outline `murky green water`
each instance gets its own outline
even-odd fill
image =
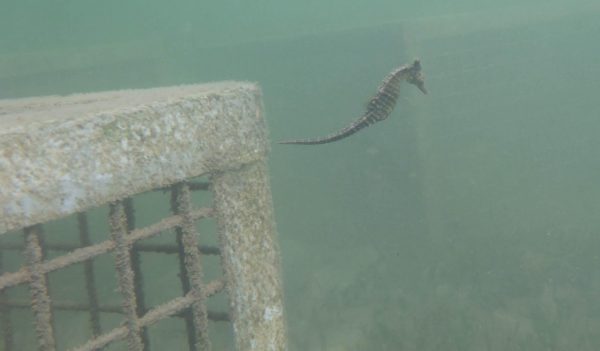
[[[430,93],[426,97],[407,85],[391,118],[336,143],[319,146],[273,145],[270,162],[274,202],[281,244],[291,350],[600,350],[600,184],[600,109],[597,98],[600,91],[600,5],[594,1],[458,2],[340,1],[310,1],[290,3],[263,0],[208,2],[105,1],[96,3],[24,1],[3,4],[0,13],[0,98],[160,86],[221,80],[251,80],[261,84],[272,140],[325,135],[358,118],[383,77],[395,67],[420,56]]]

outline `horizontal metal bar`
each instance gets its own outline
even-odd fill
[[[105,253],[109,252],[115,248],[115,243],[111,239],[91,246],[76,249],[70,253],[44,262],[40,264],[41,273],[46,274],[65,267],[88,260]],[[137,241],[152,237],[162,232],[176,227],[180,225],[182,221],[182,217],[178,215],[174,215],[166,218],[156,223],[143,228],[133,230],[126,238],[129,246]],[[29,282],[31,278],[29,271],[25,266],[18,271],[10,273],[6,273],[0,276],[0,290],[10,287]],[[200,208],[195,210],[190,214],[194,220],[213,216],[213,208]]]
[[[63,301],[52,301],[52,307],[54,312],[59,311],[89,311],[91,306],[87,304],[75,302]],[[7,298],[0,300],[0,306],[7,306],[11,308],[31,308],[31,302],[28,300],[12,300]],[[105,313],[115,313],[122,314],[122,310],[121,306],[115,305],[98,305],[98,311]]]
[[[86,312],[90,310],[90,304],[65,301],[53,301],[52,305],[54,313],[61,311],[79,311]],[[13,309],[27,309],[31,308],[31,302],[28,300],[12,300],[4,298],[6,299],[0,299],[0,306],[4,306]],[[218,322],[219,321],[230,321],[228,312],[208,311],[208,318],[212,321]],[[99,305],[97,308],[99,312],[106,313],[122,314],[122,308],[118,305]],[[183,318],[184,316],[182,312],[178,312],[172,316]],[[220,291],[214,293],[218,293],[224,289],[224,284],[223,287]]]
[[[160,244],[146,244],[136,243],[135,247],[138,251],[145,252],[154,252],[171,254],[172,253],[178,253],[178,249],[176,245]],[[49,251],[73,251],[82,247],[72,244],[50,244],[46,243],[45,249]],[[220,249],[216,246],[199,245],[198,248],[203,255],[220,255]],[[10,243],[4,244],[0,243],[0,250],[13,251],[21,251],[25,248],[23,244],[15,243]]]
[[[165,303],[148,311],[143,317],[139,318],[140,327],[147,327],[163,319],[177,314],[189,307],[199,298],[192,292],[191,292],[182,297],[176,298]],[[109,343],[123,339],[127,336],[127,327],[122,325],[94,339],[83,345],[70,350],[73,351],[95,351],[109,344]],[[217,293],[223,289],[225,285],[224,280],[215,280],[206,285],[206,289],[203,293],[204,296],[208,297]]]

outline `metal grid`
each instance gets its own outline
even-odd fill
[[[210,350],[207,328],[208,320],[219,321],[229,321],[228,313],[206,311],[206,298],[224,290],[224,279],[218,279],[205,284],[202,280],[201,255],[219,255],[220,249],[216,247],[198,245],[195,221],[213,216],[214,209],[206,207],[194,209],[190,200],[190,191],[208,188],[206,183],[183,183],[171,186],[173,215],[147,227],[135,228],[132,202],[130,198],[110,204],[110,239],[97,244],[91,244],[86,213],[78,213],[77,218],[81,246],[71,245],[44,245],[42,224],[23,229],[24,245],[4,244],[0,246],[0,252],[23,250],[28,264],[16,272],[3,274],[0,278],[2,329],[4,350],[18,350],[14,343],[13,324],[10,317],[12,309],[30,308],[34,311],[36,329],[40,350],[55,350],[54,324],[52,314],[53,310],[84,311],[89,314],[89,323],[94,339],[73,350],[97,350],[116,340],[127,339],[128,350],[150,350],[146,328],[161,319],[173,316],[184,318],[186,322],[189,350]],[[183,296],[151,309],[145,307],[139,256],[140,252],[158,252],[176,254],[181,261],[180,277],[183,290]],[[84,265],[85,288],[88,304],[82,304],[58,300],[51,301],[48,289],[47,275],[51,272],[80,262]],[[100,305],[96,293],[97,282],[94,273],[93,258],[108,253],[114,253],[119,289],[123,297],[122,306]],[[124,314],[125,324],[103,334],[99,314],[104,312]],[[138,242],[168,231],[175,229],[177,245],[145,245]],[[28,284],[31,292],[31,301],[10,300],[4,296],[6,290],[21,284]],[[54,259],[44,260],[44,252],[50,250],[69,252]]]
[[[143,351],[152,350],[148,327],[166,318],[175,317],[184,319],[188,350],[212,350],[207,326],[210,321],[232,321],[237,350],[282,350],[286,348],[278,254],[265,156],[264,124],[260,115],[261,105],[252,110],[237,102],[238,91],[223,98],[201,87],[200,92],[163,105],[143,107],[144,117],[157,111],[154,123],[161,123],[183,108],[206,125],[197,132],[217,142],[206,147],[198,158],[203,162],[200,171],[191,170],[187,179],[173,182],[152,180],[154,187],[149,190],[135,184],[131,187],[139,191],[132,192],[125,187],[116,193],[125,195],[109,202],[107,239],[93,244],[88,223],[88,206],[71,214],[77,217],[78,244],[46,244],[43,221],[21,227],[24,244],[6,243],[0,238],[0,321],[4,350],[22,349],[16,342],[14,317],[24,310],[32,311],[39,350],[52,351],[62,344],[56,331],[56,312],[71,311],[86,314],[92,338],[71,350],[100,350],[112,347],[115,341],[125,342],[128,350]],[[155,306],[148,306],[143,285],[145,279],[141,267],[141,253],[160,252],[177,256],[181,295]],[[170,214],[144,227],[137,227],[132,197],[147,191],[170,192]],[[48,275],[81,263],[84,273],[85,303],[70,301],[52,294]],[[93,260],[105,256],[113,256],[121,305],[102,304],[98,296],[99,281]],[[216,219],[219,247],[200,246],[197,221],[207,218]],[[202,261],[202,255],[220,255],[223,276],[205,283]],[[207,311],[207,298],[227,289],[230,310],[226,312]],[[5,217],[0,224],[0,237],[3,227],[15,231],[15,223],[31,221],[30,215],[11,211],[12,218]],[[6,254],[11,251],[23,251],[23,263],[17,271],[6,272]],[[212,204],[208,207],[195,207],[191,198],[192,191],[212,191]],[[217,132],[230,132],[227,139],[250,136],[248,145],[235,145],[223,153],[222,138]],[[101,318],[103,313],[116,313],[122,316],[122,324],[106,331]],[[174,234],[175,245],[150,244],[140,241],[168,233]],[[256,87],[243,85],[241,96],[252,104],[258,103]],[[26,285],[29,291],[29,300],[22,295],[15,299],[7,294],[7,290]],[[115,194],[98,194],[94,188],[91,199],[81,198],[82,202],[100,205],[99,198],[115,198]],[[242,106],[238,110],[214,115],[214,119],[206,120],[212,110],[220,110],[232,103]],[[0,204],[6,209],[24,202],[12,201],[0,191]],[[99,113],[100,129],[114,143],[114,133],[106,133],[105,114]],[[64,218],[53,214],[46,206],[40,212],[41,219]],[[193,182],[197,176],[210,176],[210,182]],[[130,130],[139,122],[129,117]],[[139,157],[141,165],[147,166],[147,158]],[[99,149],[107,142],[106,138],[98,141]],[[147,147],[148,139],[142,139],[138,144]],[[132,109],[128,106],[123,113],[131,114]],[[213,123],[222,125],[216,133]],[[5,180],[0,172],[0,186]],[[18,195],[24,187],[13,190]],[[160,135],[154,139],[163,144]],[[231,135],[234,127],[239,135]],[[199,124],[190,118],[187,123]],[[198,164],[191,157],[187,162]],[[245,128],[256,129],[251,134]],[[60,253],[51,257],[48,252]],[[0,170],[4,162],[0,156]],[[250,153],[237,151],[250,149]],[[124,178],[129,175],[116,173]]]

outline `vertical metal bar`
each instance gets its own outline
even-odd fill
[[[186,294],[190,291],[190,284],[186,268],[185,267],[185,253],[183,241],[183,232],[180,226],[175,228],[178,253],[179,269],[179,275],[183,293]],[[198,351],[196,347],[197,337],[197,333],[196,333],[191,309],[187,309],[183,312],[183,316],[186,326],[186,332],[189,351]],[[177,200],[179,192],[177,185],[171,188],[171,200],[170,198],[171,209],[174,214],[178,214],[178,209]]]
[[[184,183],[179,183],[172,188],[175,193],[175,212],[182,217],[182,222],[180,228],[182,234],[181,239],[183,245],[185,270],[188,278],[190,291],[194,296],[195,300],[191,307],[192,315],[195,327],[196,350],[207,351],[211,349],[211,345],[208,336],[208,317],[206,303],[206,296],[204,291],[203,274],[201,264],[201,255],[198,248],[196,224],[191,215],[192,207],[190,190],[188,185]]]
[[[84,268],[85,284],[89,306],[90,317],[90,324],[92,331],[92,335],[95,337],[100,336],[102,331],[101,329],[99,309],[97,293],[94,270],[93,260],[89,259],[84,262]],[[80,245],[86,247],[91,245],[91,238],[90,238],[88,222],[86,213],[81,212],[77,216]]]
[[[25,237],[25,256],[31,278],[30,285],[32,308],[35,319],[35,325],[38,341],[38,349],[44,351],[52,351],[56,349],[54,331],[52,321],[51,303],[48,288],[47,276],[42,272],[41,267],[43,260],[41,237],[42,231],[40,225],[35,225],[24,229]]]
[[[111,236],[116,245],[115,250],[115,262],[118,278],[118,286],[123,298],[122,305],[124,315],[126,319],[126,324],[128,331],[127,342],[129,351],[143,351],[143,345],[141,337],[140,325],[137,313],[137,305],[135,293],[134,278],[134,274],[131,265],[130,251],[126,240],[127,228],[125,213],[123,203],[119,201],[110,205],[109,217]]]
[[[147,311],[145,300],[145,296],[143,288],[143,277],[141,267],[141,262],[140,253],[135,244],[134,244],[130,251],[132,268],[134,275],[134,285],[137,304],[136,310],[137,316],[143,316]],[[123,201],[127,225],[127,232],[130,233],[135,227],[135,213],[132,198],[127,198]],[[141,336],[144,348],[144,351],[150,351],[150,341],[147,328],[143,327],[141,331]]]
[[[4,303],[0,305],[0,322],[2,326],[2,334],[4,342],[4,350],[8,351],[12,351],[14,346],[14,342],[12,330],[11,313],[11,308],[8,303]],[[0,246],[0,274],[4,273],[4,251],[2,246]],[[7,295],[5,290],[0,290],[0,299],[4,302],[8,302],[6,299]]]

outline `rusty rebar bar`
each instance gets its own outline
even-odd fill
[[[76,263],[80,263],[115,249],[116,243],[112,240],[106,240],[106,241],[86,247],[77,249],[67,254],[47,261],[41,264],[40,268],[42,273],[46,274],[51,272],[71,265]],[[126,238],[127,245],[131,245],[137,241],[155,236],[180,224],[182,220],[181,216],[176,215],[165,218],[158,222],[143,228],[134,230]],[[32,279],[29,271],[25,266],[19,270],[15,272],[3,274],[0,278],[0,290],[28,282]],[[191,213],[191,217],[195,220],[206,217],[211,217],[215,211],[211,208],[199,208]]]
[[[139,251],[146,252],[152,252],[168,254],[172,254],[179,253],[179,247],[175,245],[155,244],[143,244],[135,244]],[[220,250],[218,247],[214,246],[198,245],[198,249],[202,255],[220,255]]]
[[[110,205],[109,217],[111,236],[116,245],[114,253],[115,257],[115,264],[117,272],[119,289],[123,298],[122,303],[123,311],[125,315],[125,325],[127,329],[127,338],[128,350],[133,351],[143,351],[143,342],[141,336],[141,328],[137,313],[137,304],[135,292],[134,273],[131,264],[130,248],[127,239],[127,226],[125,213],[123,203],[119,201]]]
[[[206,303],[206,295],[204,291],[203,273],[201,263],[201,256],[198,249],[196,223],[191,215],[192,211],[191,195],[189,186],[185,183],[181,183],[173,186],[174,198],[174,212],[182,217],[181,225],[178,229],[178,240],[183,249],[179,256],[183,256],[186,276],[188,281],[184,287],[188,288],[195,301],[191,307],[191,311],[194,324],[195,344],[195,350],[208,351],[212,348],[208,336],[208,319]]]
[[[184,296],[190,292],[190,285],[188,275],[185,266],[185,251],[184,251],[182,238],[183,234],[181,227],[177,227],[175,230],[176,234],[176,251],[174,252],[178,254],[179,277]],[[186,328],[186,332],[188,347],[190,351],[198,351],[196,347],[197,339],[197,333],[196,333],[191,309],[187,309],[182,312]],[[178,194],[177,186],[172,186],[170,189],[171,196],[170,197],[170,202],[171,210],[174,214],[178,214],[177,198]]]
[[[58,301],[52,300],[52,308],[54,312],[59,311],[89,311],[91,307],[89,304],[70,301]],[[12,308],[23,308],[27,309],[31,308],[31,303],[29,300],[17,299],[5,299],[0,300],[0,306],[9,306]],[[123,314],[122,307],[119,305],[113,304],[115,305],[97,305],[97,312],[108,313],[112,313]]]
[[[176,245],[168,244],[153,244],[135,243],[134,245],[137,250],[141,252],[152,252],[170,254],[178,253],[180,248]],[[48,251],[59,251],[68,252],[73,251],[82,247],[89,246],[87,245],[78,245],[66,243],[49,243],[45,246]],[[202,245],[197,245],[202,255],[220,255],[220,250],[218,246]],[[13,251],[21,251],[24,249],[24,245],[20,243],[7,243],[3,244],[0,244],[0,250]]]
[[[137,316],[143,316],[147,310],[143,285],[143,276],[141,268],[141,260],[140,253],[135,245],[131,245],[130,248],[131,263],[134,280],[134,291],[137,303],[136,306],[136,310]],[[127,233],[131,233],[135,228],[135,212],[133,204],[133,199],[130,197],[123,200],[125,216],[126,215]],[[150,341],[147,329],[142,327],[141,330],[141,337],[144,351],[149,351],[150,347]]]
[[[89,311],[90,305],[85,303],[81,303],[70,301],[52,301],[52,307],[53,311]],[[8,307],[18,309],[31,309],[31,302],[28,300],[1,299],[0,302],[0,307]],[[208,319],[215,322],[224,321],[229,321],[229,314],[226,312],[208,310]],[[118,305],[98,305],[98,311],[104,313],[108,313],[123,314],[122,306]],[[174,315],[176,317],[183,318],[184,316],[183,311]],[[214,293],[221,292],[218,291]]]
[[[35,225],[24,229],[26,243],[25,256],[30,277],[30,288],[32,305],[35,321],[35,327],[37,335],[39,351],[54,351],[56,347],[52,318],[51,303],[48,288],[48,283],[46,274],[43,270],[43,258],[41,241],[40,237],[42,234],[40,225]]]
[[[139,326],[148,327],[165,318],[176,315],[185,309],[193,305],[197,301],[197,297],[191,292],[182,297],[176,298],[154,308],[149,310],[143,317],[139,318]],[[112,342],[120,340],[127,336],[128,330],[126,326],[122,325],[96,338],[89,341],[85,344],[69,351],[95,351],[107,345]],[[225,284],[224,280],[220,279],[207,284],[203,293],[205,299],[224,289]]]
[[[102,331],[100,321],[99,307],[97,293],[93,261],[90,259],[83,262],[84,267],[85,285],[89,307],[89,318],[92,335],[96,337],[101,334]],[[79,234],[79,240],[82,247],[86,247],[91,245],[91,240],[89,232],[89,227],[86,212],[77,213],[78,230]]]

